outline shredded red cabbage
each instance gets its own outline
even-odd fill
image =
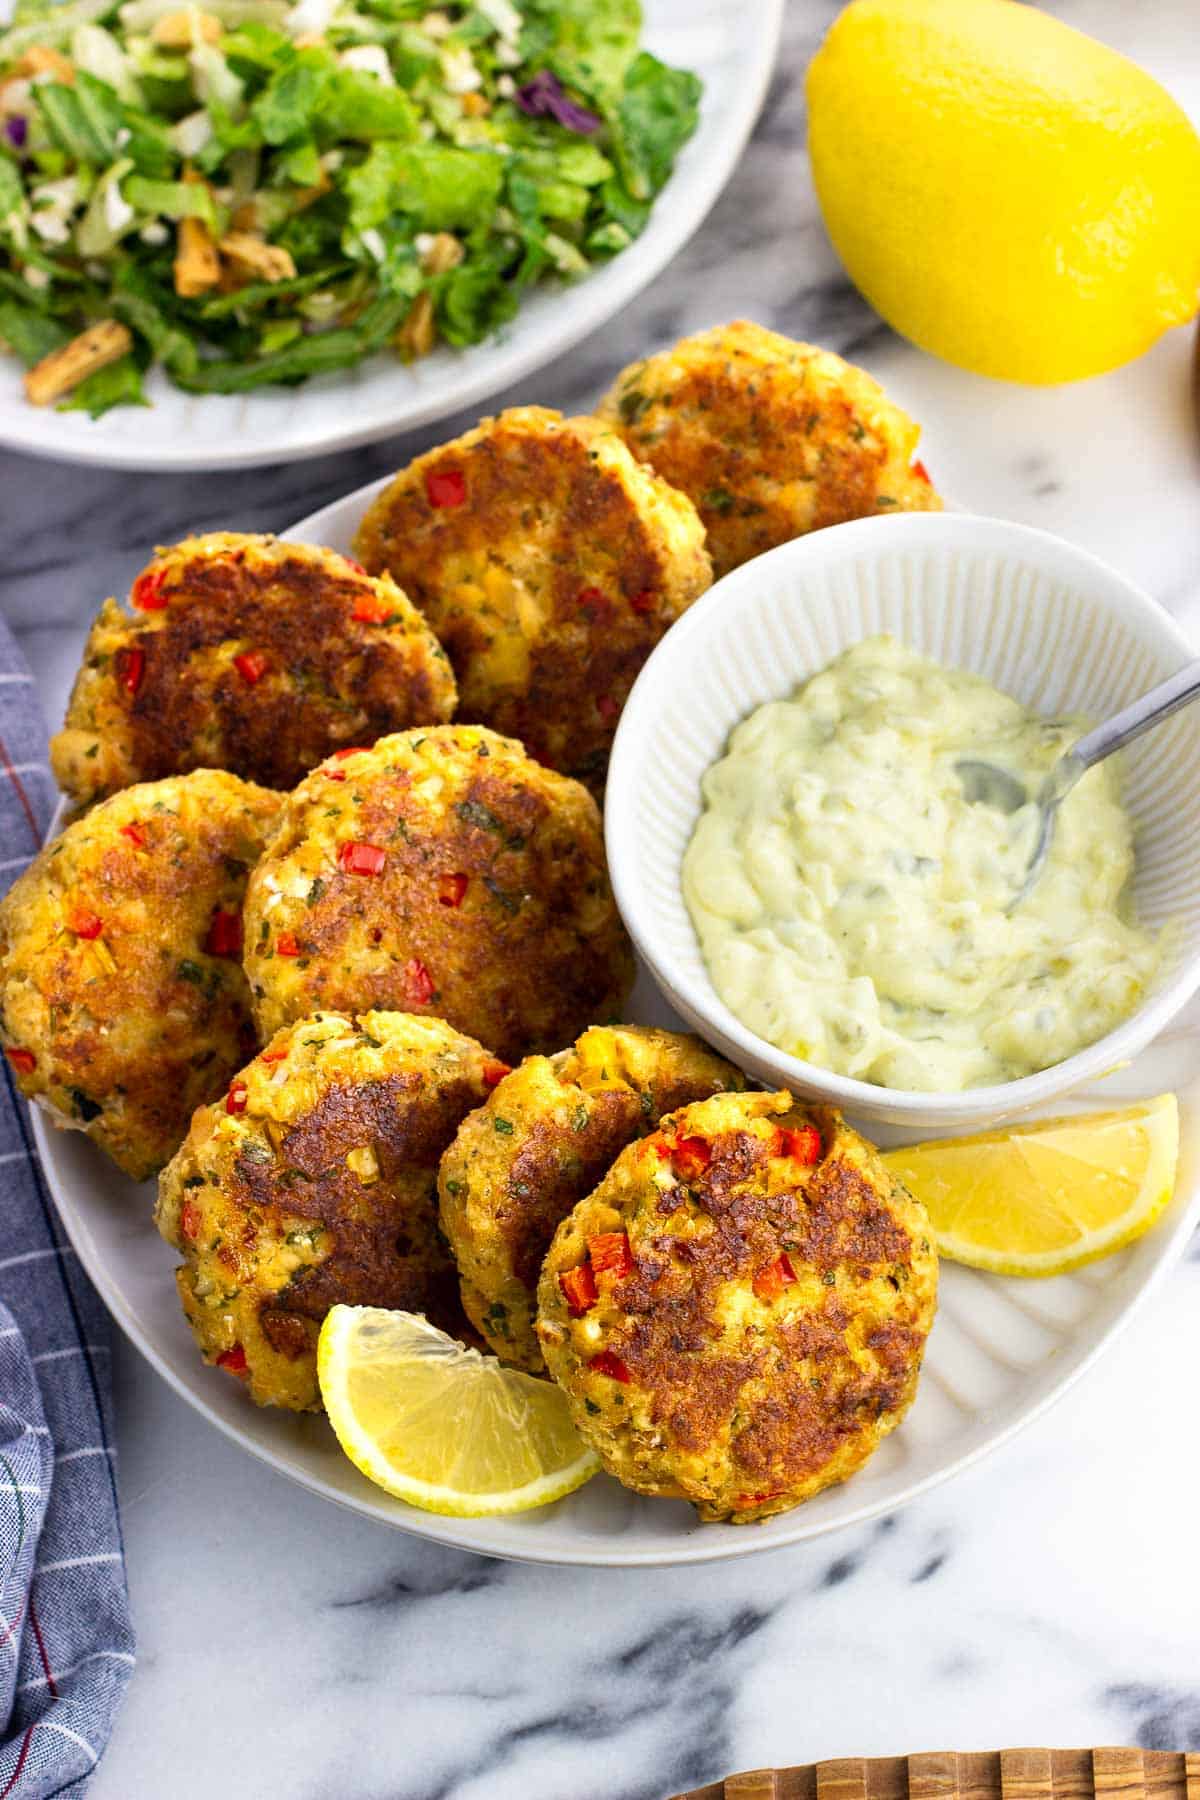
[[[5,134],[11,144],[16,148],[22,148],[26,143],[28,127],[26,118],[19,115],[12,115],[5,120]]]
[[[540,70],[516,92],[515,99],[517,105],[528,115],[538,117],[550,116],[565,128],[576,133],[588,135],[600,129],[603,120],[569,98],[556,75],[548,70]]]

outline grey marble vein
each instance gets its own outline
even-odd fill
[[[506,1565],[493,1560],[449,1551],[440,1546],[430,1545],[418,1569],[407,1569],[385,1577],[365,1591],[337,1597],[329,1603],[336,1610],[359,1608],[376,1611],[455,1594],[471,1594],[494,1588],[502,1582]]]
[[[1200,1743],[1200,1684],[1187,1689],[1172,1686],[1158,1687],[1134,1682],[1118,1684],[1106,1690],[1103,1699],[1127,1720],[1126,1731],[1132,1742],[1149,1750],[1175,1750],[1182,1746],[1193,1747]]]

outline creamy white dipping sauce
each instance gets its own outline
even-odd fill
[[[1132,831],[1112,759],[1089,772],[1060,807],[1050,857],[1032,893],[1010,916],[1006,911],[1024,877],[1037,827],[1032,803],[1010,814],[967,800],[955,764],[966,757],[995,764],[1018,779],[1032,798],[1056,757],[1088,726],[1081,718],[1044,721],[979,677],[938,665],[883,636],[851,647],[787,700],[761,706],[733,731],[727,753],[703,778],[704,809],[683,860],[683,892],[714,986],[731,1011],[751,1030],[777,1047],[831,1071],[892,1088],[948,1092],[1016,1078],[1059,1062],[1106,1033],[1135,1010],[1160,966],[1161,944],[1133,920],[1124,891],[1133,866]]]

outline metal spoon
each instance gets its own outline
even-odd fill
[[[1050,848],[1059,805],[1087,770],[1170,716],[1200,694],[1200,659],[1191,663],[1076,741],[1054,764],[1044,780],[1035,800],[1039,813],[1037,838],[1020,888],[1006,910],[1011,913],[1024,901],[1040,876]],[[1008,814],[1027,804],[1029,797],[1022,783],[1004,769],[979,759],[962,759],[954,765],[969,804],[988,804]]]

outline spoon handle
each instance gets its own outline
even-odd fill
[[[1200,694],[1200,660],[1195,660],[1080,738],[1071,748],[1069,755],[1076,777],[1171,715]]]

